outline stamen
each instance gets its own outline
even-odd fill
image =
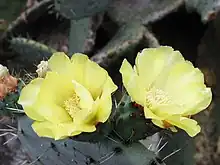
[[[152,88],[148,90],[146,94],[146,106],[147,104],[148,108],[152,108],[155,105],[163,104],[167,104],[171,103],[171,101],[168,96],[165,92],[159,89]]]
[[[64,107],[65,109],[69,114],[72,118],[74,121],[74,117],[75,118],[77,113],[78,113],[82,110],[79,105],[80,100],[79,95],[78,97],[76,93],[74,93],[71,98],[67,99],[69,100],[64,101]]]
[[[157,89],[153,87],[154,88],[150,88],[147,92],[146,97],[146,106],[152,110],[152,111],[154,110],[154,106],[164,104],[169,104],[171,103],[171,99],[169,99],[169,97],[167,93],[159,89]],[[172,126],[173,125],[168,122],[164,120],[165,121],[162,121],[164,125],[165,128],[168,128]]]

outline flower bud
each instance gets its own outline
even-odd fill
[[[44,78],[46,75],[47,71],[49,71],[50,70],[48,66],[48,61],[41,61],[39,65],[37,66],[37,70],[36,71],[38,75],[38,77]]]
[[[8,70],[7,67],[4,66],[0,64],[0,99],[3,99],[9,92],[13,92],[16,91],[17,86],[18,84],[18,80],[14,77],[10,75]]]
[[[9,74],[7,67],[4,66],[0,64],[0,78],[2,78]]]

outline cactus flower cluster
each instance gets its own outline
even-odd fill
[[[116,91],[117,87],[112,80],[106,71],[93,61],[89,60],[87,56],[83,54],[77,53],[70,58],[63,53],[59,52],[53,54],[49,60],[41,62],[38,66],[37,72],[39,77],[34,79],[26,86],[22,90],[18,103],[22,105],[27,116],[34,120],[32,127],[37,134],[42,137],[49,137],[57,140],[72,136],[78,135],[84,132],[90,133],[96,131],[96,127],[98,123],[104,123],[110,118],[112,110],[112,94]],[[126,137],[130,136],[130,130],[126,132],[121,130],[122,126],[126,131],[126,125],[123,126],[123,122],[130,126],[133,131],[138,127],[145,127],[146,121],[150,121],[158,127],[166,129],[168,128],[175,132],[179,128],[184,130],[192,137],[198,134],[201,128],[196,121],[189,117],[194,115],[207,108],[211,101],[212,97],[211,89],[206,87],[204,83],[204,77],[201,71],[193,66],[191,62],[185,60],[179,51],[174,51],[172,47],[162,46],[158,48],[147,48],[138,53],[136,59],[134,67],[133,68],[125,58],[120,69],[122,80],[130,99],[130,103],[134,103],[138,106],[132,108],[129,103],[115,110],[120,120],[111,121],[118,133],[126,133]],[[145,128],[140,128],[134,137],[139,141],[147,133]],[[137,117],[131,118],[132,114],[143,114],[142,117]],[[118,123],[121,123],[119,127]]]

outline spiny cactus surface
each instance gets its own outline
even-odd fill
[[[112,0],[85,0],[81,1],[77,0],[55,0],[55,9],[60,12],[60,14],[69,19],[73,19],[76,20],[81,19],[85,17],[88,17],[105,10],[108,5],[111,1]]]
[[[205,23],[212,20],[216,18],[217,14],[220,10],[220,0],[185,0],[187,9],[190,11],[194,10],[198,12],[201,16],[201,20]]]
[[[12,67],[18,66],[20,68],[27,68],[25,69],[33,68],[33,64],[37,64],[41,62],[40,61],[44,59],[48,59],[56,50],[36,41],[29,39],[18,37],[14,38],[12,38],[10,42],[11,45],[10,45],[13,50],[18,53],[18,57],[17,55],[11,62]]]
[[[150,151],[146,148],[139,142],[126,146],[121,143],[116,139],[106,138],[98,143],[92,143],[75,141],[70,139],[58,141],[53,140],[45,138],[39,138],[33,131],[31,127],[31,120],[24,116],[19,118],[19,131],[18,136],[23,146],[26,148],[27,152],[31,159],[32,163],[42,165],[65,165],[69,164],[84,165],[101,165],[99,164],[108,165],[136,165],[138,164],[149,165],[156,160],[156,155]]]
[[[72,19],[71,23],[69,39],[69,55],[73,55],[71,54],[78,52],[83,52],[85,45],[85,41],[89,34],[90,23],[90,19],[89,18],[85,18],[77,21],[73,20]],[[80,34],[82,35],[79,35]]]
[[[98,53],[94,55],[91,59],[99,64],[104,67],[110,66],[112,63],[121,65],[121,60],[125,57],[133,57],[137,48],[141,46],[147,46],[150,44],[147,42],[145,42],[144,36],[147,31],[147,29],[142,25],[138,22],[134,22],[126,24],[120,27],[116,34],[114,36],[108,43],[106,46],[101,49]]]
[[[134,1],[128,0],[113,0],[113,1],[110,5],[108,12],[109,16],[115,21],[120,24],[136,20],[138,20],[145,24],[148,24],[149,22],[153,22],[159,19],[160,19],[171,12],[175,10],[180,6],[182,5],[184,1],[182,0],[162,0],[164,1],[158,0],[132,0]]]
[[[116,110],[114,130],[121,138],[125,143],[128,143],[140,140],[152,135],[160,131],[160,129],[152,124],[150,120],[146,120],[144,116],[144,114],[143,107],[138,107],[136,103],[132,103],[130,99],[130,97],[125,95],[124,98],[119,105]]]

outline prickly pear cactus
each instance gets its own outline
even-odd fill
[[[88,35],[89,29],[89,24],[90,20],[89,18],[86,18],[76,21],[75,20],[71,21],[71,26],[70,31],[69,42],[71,43],[69,47],[69,55],[73,54],[75,52],[82,52],[82,51],[84,47],[84,43]],[[83,34],[79,37],[78,33]]]
[[[101,165],[99,164],[108,165],[136,165],[138,164],[151,165],[152,161],[154,163],[156,159],[156,155],[143,146],[141,143],[137,142],[127,146],[122,144],[118,139],[112,139],[111,137],[107,137],[98,143],[81,142],[68,139],[66,140],[56,141],[49,139],[43,138],[39,138],[33,131],[31,127],[32,121],[26,117],[19,117],[19,131],[18,136],[23,146],[25,147],[28,154],[31,159],[31,164],[42,165],[65,165],[69,164],[76,165]]]
[[[195,144],[194,143],[194,139],[190,138],[185,132],[181,131],[180,132],[176,134],[171,137],[168,137],[164,138],[164,142],[160,144],[162,147],[165,143],[165,146],[159,153],[160,156],[165,163],[169,165],[195,165],[195,161],[194,156],[196,152]]]
[[[115,121],[114,130],[122,140],[122,142],[127,143],[129,143],[140,140],[153,135],[154,134],[160,131],[160,128],[154,126],[150,120],[146,120],[144,116],[144,113],[143,108],[134,103],[132,103],[129,96],[128,95],[124,95],[124,96],[120,103],[116,109],[116,110],[114,118]],[[126,129],[123,128],[126,126]]]
[[[46,59],[48,59],[56,50],[38,42],[30,39],[22,38],[18,37],[16,38],[12,38],[10,41],[11,47],[14,51],[18,53],[18,56],[17,56],[13,59],[14,60],[9,62],[9,65],[14,68],[16,67],[23,68],[28,70],[33,68],[33,64],[38,64],[41,60]],[[34,69],[36,69],[35,67]]]
[[[186,2],[186,6],[189,11],[195,10],[201,15],[201,19],[203,22],[207,22],[212,20],[216,18],[218,11],[219,13],[220,7],[220,1],[218,0],[185,0]]]
[[[71,56],[73,53],[80,52],[84,53],[89,52],[94,45],[95,36],[94,33],[96,33],[97,27],[99,27],[98,22],[93,22],[98,24],[94,25],[92,30],[93,19],[92,18],[85,18],[75,21],[77,20],[71,20],[70,30],[69,35],[69,49],[68,54]],[[91,41],[90,42],[90,43],[87,42]]]
[[[158,0],[137,0],[133,1],[127,0],[113,0],[113,1],[110,5],[109,10],[108,8],[108,13],[111,18],[118,23],[121,24],[128,22],[132,20],[136,20],[140,21],[145,24],[155,21],[162,18],[163,17],[179,7],[179,6],[183,4],[184,0],[162,0],[164,1]]]
[[[111,0],[85,0],[81,1],[75,0],[55,0],[55,9],[60,12],[60,14],[69,19],[77,20],[81,19],[85,17],[88,17],[100,12],[104,11],[107,7]]]
[[[28,26],[37,20],[48,15],[56,10],[56,15],[63,15],[59,19],[56,17],[56,22],[63,21],[68,23],[69,35],[63,37],[69,42],[65,51],[70,56],[76,52],[80,52],[85,53],[87,41],[90,40],[88,55],[96,62],[108,70],[111,76],[117,69],[117,73],[123,59],[126,58],[133,63],[137,52],[146,47],[158,47],[160,44],[154,35],[148,30],[149,24],[163,18],[166,15],[176,10],[185,3],[188,9],[196,10],[201,16],[203,21],[206,22],[214,18],[219,9],[219,0],[158,0],[80,0],[56,0],[38,1],[34,4],[42,4],[38,6],[31,7],[32,19],[27,11],[27,18],[20,17],[17,22],[20,26],[8,31],[4,38],[9,42],[12,49],[18,55],[6,61],[10,68],[23,68],[29,72],[36,71],[36,66],[42,60],[47,60],[56,50],[35,41],[20,37],[15,38],[7,37],[11,34],[15,34],[19,36],[21,31],[15,30]],[[188,137],[185,133],[177,133],[165,142],[159,142],[156,148],[161,148],[155,152],[150,151],[151,143],[143,143],[156,133],[162,135],[161,128],[153,125],[151,121],[145,118],[141,106],[131,101],[129,97],[125,94],[122,100],[113,108],[112,113],[109,119],[106,123],[96,125],[96,131],[92,133],[85,133],[63,140],[56,141],[48,138],[41,138],[31,129],[32,120],[25,116],[21,106],[17,102],[21,88],[25,85],[19,80],[17,90],[7,94],[4,98],[0,100],[0,115],[14,115],[15,113],[18,120],[18,138],[27,154],[30,159],[29,164],[44,165],[65,165],[69,164],[84,165],[163,165],[195,165],[194,157],[195,149],[193,143],[193,139]],[[112,22],[118,27],[108,38],[104,30],[110,31],[115,28],[104,26],[100,26],[103,22],[102,18]],[[92,26],[91,21],[97,14],[102,17],[98,23],[94,21]],[[100,38],[105,38],[103,43],[99,45]],[[99,38],[96,42],[96,37]],[[96,24],[95,28],[92,27]]]
[[[14,20],[17,16],[17,15],[21,10],[25,3],[25,0],[15,1],[11,0],[7,1],[9,0],[2,0],[0,4],[1,12],[0,10],[1,19],[7,20],[9,22]],[[9,6],[10,3],[10,8]]]
[[[95,61],[102,66],[106,68],[108,66],[109,66],[114,63],[115,66],[118,62],[120,66],[121,60],[119,60],[124,58],[122,57],[134,57],[135,51],[137,48],[142,47],[150,45],[148,41],[150,41],[149,40],[148,36],[146,40],[145,35],[146,33],[147,35],[147,29],[142,25],[138,22],[131,22],[133,23],[126,24],[120,27],[116,34],[114,36],[108,43],[108,44],[103,47],[100,51],[91,58],[94,62]]]
[[[25,56],[30,56],[30,54],[31,54],[36,57],[37,56],[41,56],[42,59],[44,57],[48,58],[53,53],[57,51],[45,45],[37,42],[33,40],[24,38],[16,37],[18,38],[12,38],[11,43],[11,47],[21,55]]]

